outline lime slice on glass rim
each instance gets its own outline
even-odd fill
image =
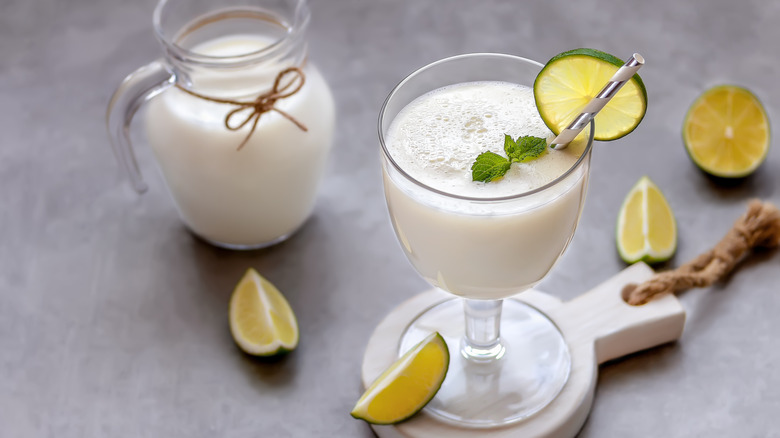
[[[449,351],[446,343],[438,332],[433,332],[399,358],[371,384],[360,398],[351,412],[352,416],[372,424],[395,424],[410,418],[424,408],[437,393],[443,382],[449,367]]]
[[[235,341],[242,350],[249,354],[259,356],[274,356],[292,351],[298,345],[299,335],[297,320],[288,302],[275,286],[259,274],[254,269],[250,268],[246,272],[233,291],[229,306],[229,319],[231,332]]]
[[[683,138],[686,149],[693,162],[706,173],[723,178],[737,178],[744,177],[754,172],[767,156],[770,144],[770,130],[768,117],[761,103],[755,95],[745,88],[732,85],[722,85],[708,89],[697,98],[687,112],[683,127]]]
[[[561,53],[550,59],[537,76],[534,85],[534,94],[538,110],[542,119],[550,130],[557,135],[579,115],[591,99],[598,94],[624,62],[612,55],[593,49],[582,48]],[[645,115],[647,106],[647,95],[645,87],[639,75],[635,74],[606,105],[595,117],[595,126],[594,139],[600,141],[612,141],[623,137],[633,131],[639,124]]]
[[[628,263],[634,263],[640,260],[651,263],[666,261],[672,257],[676,249],[677,243],[677,231],[675,219],[672,211],[662,192],[647,176],[643,176],[634,186],[627,195],[622,205],[618,216],[616,234],[617,249],[622,259]]]

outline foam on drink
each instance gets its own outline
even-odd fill
[[[516,138],[527,135],[546,138],[549,142],[554,136],[543,122],[535,107],[532,88],[506,82],[472,82],[453,85],[435,90],[420,97],[409,104],[396,116],[387,133],[386,144],[390,155],[405,172],[425,185],[449,193],[472,197],[499,197],[520,194],[548,184],[573,166],[582,153],[586,142],[580,141],[561,151],[549,151],[533,162],[513,164],[504,178],[487,183],[472,182],[471,167],[479,153],[490,151],[503,156],[504,133]]]

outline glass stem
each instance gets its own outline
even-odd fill
[[[500,359],[506,350],[500,339],[500,323],[503,300],[479,300],[463,299],[465,318],[465,335],[461,343],[461,354],[467,359],[477,362],[485,362]]]

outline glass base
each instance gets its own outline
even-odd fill
[[[237,244],[225,243],[206,238],[193,231],[191,228],[187,227],[190,232],[199,239],[209,244],[223,249],[244,251],[262,249],[278,244],[286,240],[298,231],[298,229],[270,241],[256,244]]]
[[[464,313],[462,299],[452,299],[436,305],[423,312],[410,325],[400,340],[399,353],[405,352],[433,331],[437,331],[444,337],[450,352],[450,364],[447,376],[436,396],[425,408],[426,412],[443,421],[464,427],[483,428],[500,426],[520,421],[538,412],[554,400],[564,386],[570,373],[571,361],[568,347],[560,331],[548,317],[536,309],[516,299],[504,299],[501,321],[501,339],[504,350],[498,359],[487,361],[475,361],[467,359],[462,352],[462,340],[464,336]]]

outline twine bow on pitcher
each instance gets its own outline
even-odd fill
[[[300,67],[288,67],[277,75],[271,90],[261,94],[254,101],[244,101],[216,98],[199,94],[176,84],[177,88],[192,96],[211,102],[232,105],[237,107],[226,114],[224,122],[225,127],[231,131],[238,131],[251,122],[252,126],[248,134],[236,149],[241,150],[249,140],[255,131],[260,118],[265,112],[275,111],[293,123],[304,132],[308,131],[306,126],[291,115],[275,106],[277,100],[288,98],[301,90],[305,82],[305,75]],[[231,125],[231,118],[245,110],[252,110],[238,125]],[[281,85],[286,76],[292,76],[286,84]]]

